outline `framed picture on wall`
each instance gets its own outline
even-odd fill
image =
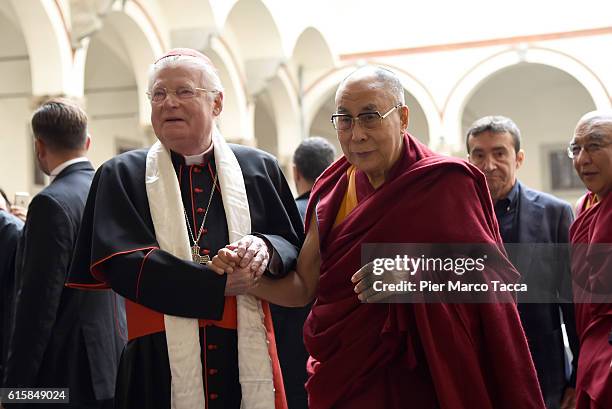
[[[551,186],[553,190],[584,189],[584,185],[578,176],[573,166],[572,160],[568,158],[566,149],[561,150],[556,150],[549,152],[549,161],[551,176]]]
[[[555,192],[562,191],[575,191],[584,190],[584,186],[574,169],[572,160],[568,156],[567,151],[567,147],[562,145],[543,146],[543,158],[544,160],[543,167],[545,171],[545,177],[548,190]]]

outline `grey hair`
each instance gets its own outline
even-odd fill
[[[477,120],[471,125],[466,134],[466,147],[468,154],[470,153],[469,140],[471,136],[475,137],[484,132],[490,132],[494,134],[507,132],[512,136],[514,147],[516,153],[520,152],[521,138],[521,134],[517,125],[508,117],[497,115],[499,116],[486,116]]]
[[[157,71],[169,67],[174,67],[186,62],[194,65],[201,71],[203,80],[206,84],[201,84],[201,86],[211,90],[222,92],[224,91],[220,78],[215,68],[203,60],[202,59],[184,55],[165,57],[155,63],[150,65],[148,76],[148,91],[150,92]],[[214,99],[215,94],[209,92],[209,96]]]
[[[404,89],[399,79],[395,73],[389,69],[378,66],[373,66],[369,65],[367,66],[361,67],[352,72],[346,77],[342,81],[339,86],[336,95],[336,100],[338,96],[338,93],[343,87],[346,82],[354,76],[364,77],[373,76],[379,84],[395,98],[396,102],[405,105]]]

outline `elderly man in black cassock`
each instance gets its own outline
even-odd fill
[[[111,288],[125,297],[129,340],[120,363],[115,404],[117,408],[286,408],[268,305],[246,292],[262,274],[273,277],[284,275],[293,268],[303,237],[301,220],[288,186],[274,157],[259,150],[227,143],[214,124],[223,107],[223,87],[211,61],[201,53],[188,49],[174,49],[151,66],[148,94],[151,100],[153,129],[159,141],[149,149],[127,152],[108,161],[96,173],[87,203],[69,284],[83,288]],[[213,256],[230,242],[241,259],[228,274],[217,274],[209,263]]]

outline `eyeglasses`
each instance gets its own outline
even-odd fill
[[[191,99],[199,95],[200,92],[209,93],[216,93],[220,91],[214,90],[209,90],[202,88],[193,87],[189,86],[183,86],[173,90],[171,90],[164,87],[156,87],[151,91],[146,93],[148,97],[152,103],[161,103],[166,100],[169,94],[174,94],[178,99],[182,100],[186,100]]]
[[[601,142],[590,142],[582,146],[577,144],[571,144],[567,149],[568,156],[570,159],[574,159],[578,157],[581,151],[585,150],[584,151],[590,154],[596,153],[607,146],[612,144],[612,142],[603,143]]]
[[[381,125],[383,119],[390,115],[395,110],[403,105],[399,103],[384,114],[381,115],[378,111],[364,112],[359,114],[355,117],[348,114],[339,114],[337,113],[332,115],[330,120],[337,131],[347,131],[353,128],[356,122],[359,122],[360,126],[365,129],[375,129]]]

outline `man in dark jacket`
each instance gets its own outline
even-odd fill
[[[485,174],[502,237],[512,262],[522,276],[522,282],[528,285],[529,300],[519,293],[518,308],[536,369],[543,396],[548,409],[569,409],[574,407],[574,400],[578,346],[571,292],[571,279],[565,244],[568,243],[569,227],[574,219],[570,205],[548,194],[528,188],[517,180],[516,172],[524,160],[524,152],[520,147],[520,131],[511,119],[501,116],[488,116],[475,121],[467,132],[466,143],[469,161],[480,169]],[[564,323],[570,343],[573,359],[571,367],[566,368],[566,357],[561,324]],[[566,372],[570,373],[570,378],[566,379]]]
[[[51,177],[51,184],[34,197],[30,205],[23,234],[16,257],[15,314],[4,377],[4,386],[8,388],[69,388],[69,408],[101,408],[112,407],[117,367],[123,344],[114,314],[117,309],[115,295],[108,291],[87,292],[64,287],[86,199],[94,173],[92,165],[85,156],[90,143],[86,115],[75,103],[62,99],[53,99],[43,104],[33,115],[32,122],[37,157],[40,168]]]

